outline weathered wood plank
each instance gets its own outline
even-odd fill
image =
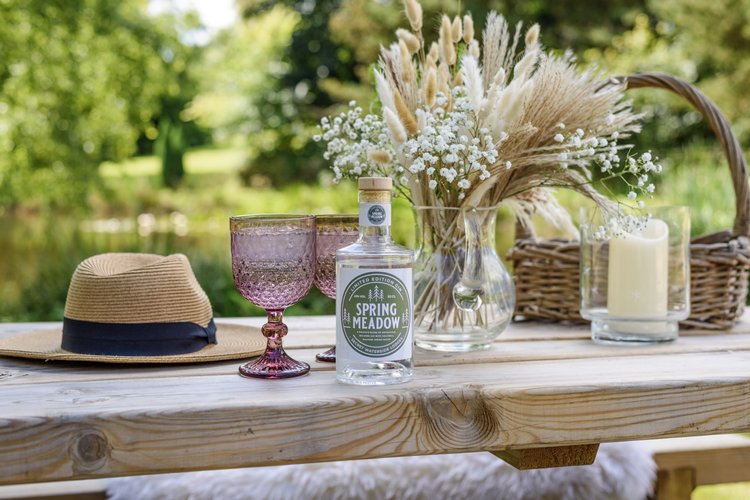
[[[689,468],[682,468],[671,470],[659,470],[657,475],[656,496],[656,500],[690,500],[695,486],[695,475],[693,470]]]
[[[496,342],[501,343],[511,341],[518,341],[590,339],[590,332],[587,325],[568,325],[556,323],[526,322],[509,324],[508,329],[499,336]],[[285,316],[284,320],[289,328],[290,333],[285,341],[291,347],[311,347],[322,346],[334,343],[335,318],[331,316],[292,316]],[[683,337],[710,336],[719,336],[729,334],[750,334],[750,310],[749,308],[731,331],[684,330],[679,334]],[[59,327],[60,322],[39,322],[35,323],[0,323],[0,337],[32,330]],[[250,325],[260,327],[265,321],[264,317],[256,316],[243,318],[218,318],[217,321]]]
[[[464,364],[520,362],[525,361],[542,361],[559,359],[626,358],[634,356],[737,351],[750,350],[750,334],[736,334],[717,337],[688,337],[679,339],[676,343],[647,346],[604,346],[585,340],[561,340],[525,342],[521,341],[496,343],[488,350],[472,353],[461,353],[451,354],[430,352],[419,349],[415,350],[415,362],[417,367],[444,366]],[[97,379],[102,380],[163,378],[199,375],[204,377],[237,373],[237,366],[244,360],[237,360],[197,365],[176,365],[166,368],[162,366],[123,366],[86,363],[43,362],[34,360],[0,358],[0,387],[16,384],[41,383]],[[298,359],[309,363],[314,371],[332,371],[335,365],[316,361],[315,355],[324,348],[324,347],[289,347],[290,354]]]
[[[0,482],[7,483],[358,458],[483,450],[526,450],[514,456],[534,456],[534,448],[576,446],[608,441],[750,430],[750,328],[745,320],[731,334],[715,336],[683,336],[677,343],[661,346],[613,348],[590,343],[587,328],[532,324],[513,325],[488,351],[452,356],[418,351],[416,380],[403,386],[366,388],[337,385],[330,365],[314,362],[314,354],[333,342],[333,317],[289,317],[290,333],[286,343],[295,357],[310,362],[315,372],[304,378],[271,382],[242,379],[235,374],[239,361],[179,367],[119,367],[0,359]],[[0,325],[0,335],[6,335],[40,325]],[[263,317],[232,320],[260,326]]]
[[[80,480],[78,481],[69,481],[63,482],[4,486],[0,487],[0,500],[106,500],[106,480]]]
[[[248,380],[233,375],[170,377],[140,382],[124,380],[64,382],[5,386],[0,393],[0,483],[9,483],[304,462],[471,451],[566,446],[622,440],[744,431],[750,428],[750,351],[728,353],[659,355],[609,359],[569,360],[427,367],[418,370],[414,381],[400,386],[363,388],[336,384],[333,372],[315,372],[303,378],[271,382]]]
[[[750,481],[750,439],[741,435],[721,435],[713,436],[689,437],[676,439],[660,440],[645,443],[654,451],[654,459],[661,470],[669,471],[683,469],[691,469],[693,473],[695,486],[725,483]]]

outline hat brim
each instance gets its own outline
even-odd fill
[[[48,361],[63,361],[130,364],[161,364],[200,363],[247,358],[262,354],[266,346],[266,340],[259,328],[248,326],[217,322],[216,344],[210,344],[198,351],[184,354],[152,356],[126,356],[79,354],[61,349],[62,329],[37,330],[0,339],[0,355],[21,358],[36,359]]]

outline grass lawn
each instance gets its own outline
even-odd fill
[[[245,148],[239,147],[219,149],[210,148],[193,150],[186,154],[184,160],[185,169],[187,176],[209,174],[224,174],[236,172],[242,168],[246,156]],[[131,158],[120,163],[106,162],[100,166],[100,175],[105,178],[130,177],[157,177],[160,172],[160,162],[156,156],[143,156]]]
[[[750,483],[736,483],[708,486],[702,486],[695,489],[691,497],[692,500],[743,500],[750,499]]]

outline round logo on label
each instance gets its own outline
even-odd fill
[[[386,216],[386,211],[381,205],[375,205],[370,207],[367,213],[368,220],[371,224],[378,225],[382,224],[385,220]]]
[[[404,344],[408,336],[411,319],[411,307],[408,288],[397,276],[381,272],[372,272],[360,275],[349,283],[343,292],[340,319],[344,336],[350,347],[358,353],[368,357],[385,357],[397,352]]]

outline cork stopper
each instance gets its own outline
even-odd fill
[[[392,179],[388,177],[360,177],[358,184],[359,190],[368,191],[391,191],[392,187]]]

